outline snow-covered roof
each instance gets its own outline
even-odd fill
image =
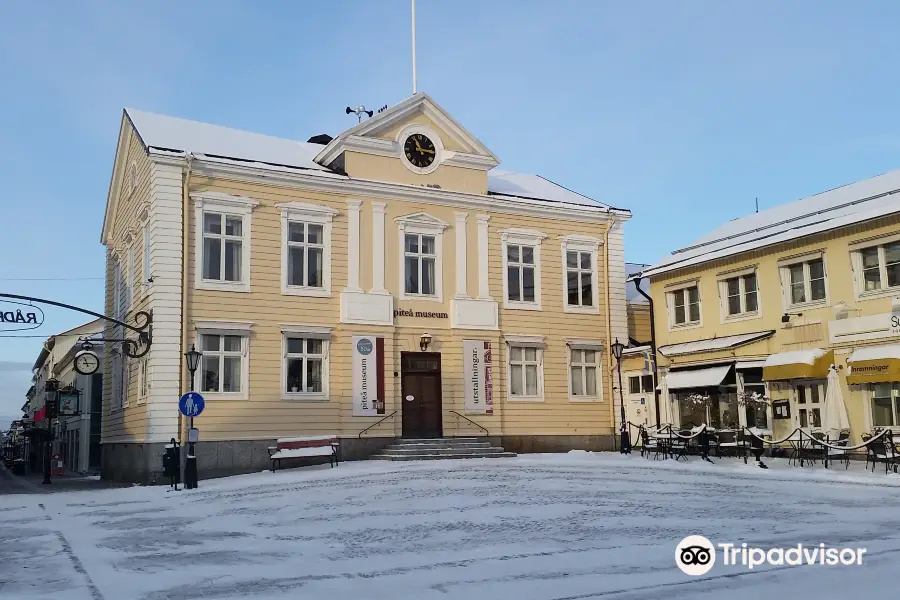
[[[324,149],[322,145],[270,136],[184,119],[151,113],[126,107],[126,113],[146,146],[158,150],[231,159],[295,169],[305,169],[317,174],[325,175],[332,172],[315,161],[315,157]],[[488,172],[488,193],[493,195],[554,202],[608,209],[612,208],[537,175],[511,172],[494,169]],[[623,209],[612,209],[627,213]]]
[[[658,350],[662,354],[668,357],[727,349],[737,347],[767,338],[775,334],[774,329],[765,331],[706,339],[682,343],[660,346]]]
[[[727,375],[732,366],[732,364],[689,370],[670,371],[665,378],[668,390],[698,388],[715,387],[720,385]]]
[[[763,368],[768,367],[801,364],[815,365],[816,360],[820,359],[826,354],[825,350],[819,349],[805,349],[773,354],[766,358]]]
[[[848,358],[848,362],[891,359],[900,359],[900,344],[894,344],[890,345],[885,345],[860,348],[854,350],[850,357]]]
[[[894,195],[900,192],[900,170],[895,170],[875,177],[826,191],[794,202],[736,219],[723,225],[647,269],[644,275],[654,275],[714,260],[810,235],[900,212],[900,197]]]

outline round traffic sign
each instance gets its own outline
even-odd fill
[[[188,392],[181,397],[178,404],[179,410],[184,416],[191,417],[196,417],[204,410],[205,404],[203,396],[196,392]]]

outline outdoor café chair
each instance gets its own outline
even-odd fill
[[[717,450],[717,456],[721,457],[724,455],[737,456],[737,444],[736,432],[732,431],[720,431],[716,433],[717,442],[716,446]]]
[[[657,460],[659,456],[660,448],[658,441],[655,437],[650,436],[646,428],[642,427],[640,433],[642,443],[641,452],[642,456],[649,459],[651,451],[654,453],[654,460]]]
[[[845,470],[849,468],[850,456],[849,451],[835,448],[824,448],[827,454],[829,461],[834,462],[835,460],[845,463]],[[840,430],[838,439],[829,443],[832,445],[841,446],[849,446],[850,430],[848,429]]]

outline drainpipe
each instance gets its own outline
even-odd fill
[[[182,279],[181,302],[182,326],[181,337],[181,350],[179,358],[179,397],[187,391],[184,387],[185,378],[184,374],[185,362],[182,358],[187,350],[188,320],[188,290],[189,225],[189,205],[190,199],[189,194],[193,155],[189,150],[185,155],[185,163],[183,179],[182,200]],[[178,422],[179,440],[183,435],[183,417],[179,410],[178,415]]]
[[[631,278],[635,283],[637,291],[648,301],[650,310],[650,319],[651,339],[650,344],[651,350],[651,354],[653,358],[653,369],[654,395],[657,406],[663,407],[660,397],[657,360],[655,328],[655,319],[654,304],[652,299],[641,287],[641,282],[643,278],[643,274],[639,273]],[[661,424],[657,422],[657,427]]]
[[[607,379],[609,396],[612,400],[610,404],[610,414],[612,426],[612,434],[615,450],[615,438],[616,434],[615,419],[615,399],[612,370],[612,358],[611,347],[612,343],[611,330],[611,319],[610,310],[611,306],[609,289],[610,287],[610,280],[609,275],[610,271],[609,258],[609,233],[615,223],[615,218],[607,208],[608,219],[604,237],[605,293],[606,341],[606,352],[608,359],[608,375]]]

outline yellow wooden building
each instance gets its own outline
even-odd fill
[[[611,340],[627,338],[623,225],[630,213],[571,191],[537,175],[500,171],[498,157],[428,96],[420,92],[333,137],[318,135],[304,143],[128,109],[124,112],[102,234],[107,249],[107,312],[129,318],[140,309],[153,311],[153,344],[146,358],[131,360],[113,351],[107,358],[103,437],[103,476],[138,481],[154,480],[160,472],[162,446],[172,438],[184,439],[185,427],[176,408],[179,395],[190,387],[183,354],[194,345],[203,355],[194,386],[206,399],[206,409],[196,421],[201,440],[197,451],[201,477],[265,468],[268,448],[278,436],[338,434],[345,458],[364,458],[399,437],[471,436],[485,433],[511,451],[609,448],[618,405],[612,394],[614,362],[608,359]]]
[[[649,278],[654,310],[660,392],[665,404],[663,421],[685,426],[706,423],[719,427],[757,426],[781,437],[796,427],[826,428],[824,404],[829,366],[836,366],[854,441],[871,428],[900,426],[900,199],[900,171],[894,171],[729,222],[642,272]],[[767,408],[738,403],[740,396],[754,392],[774,400]],[[708,405],[695,400],[708,396]]]

